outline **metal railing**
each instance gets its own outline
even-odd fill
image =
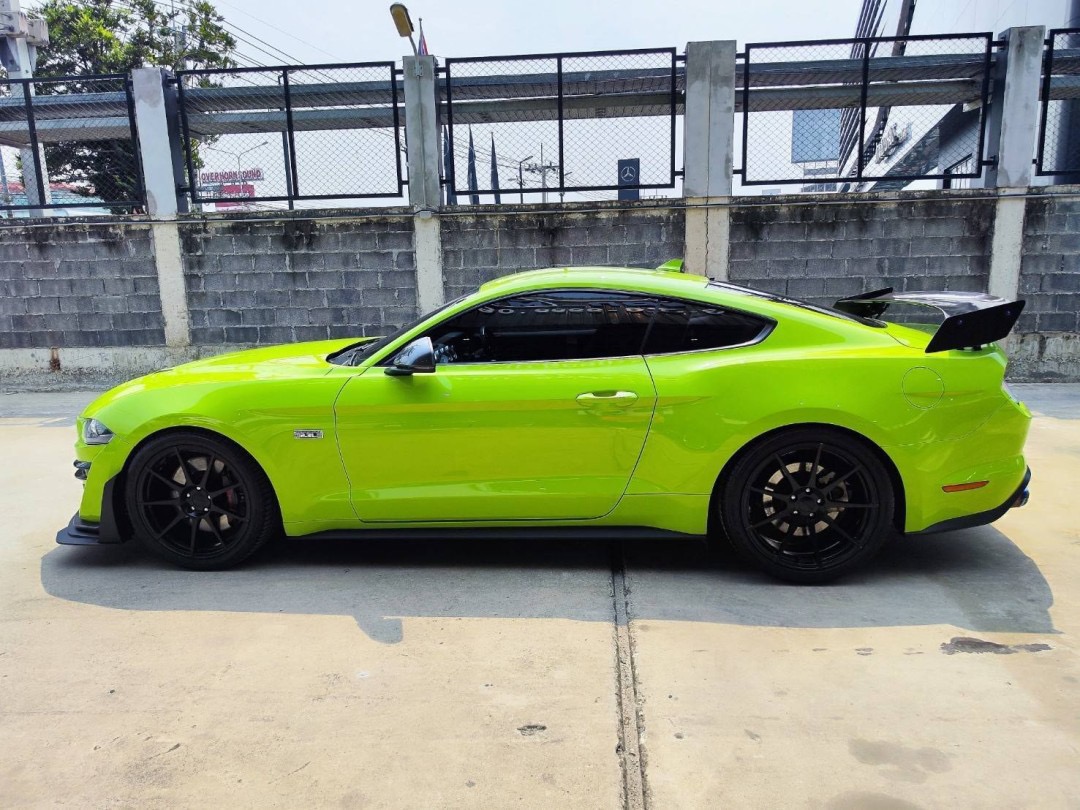
[[[56,209],[106,209],[112,213],[141,209],[144,205],[144,191],[136,134],[132,89],[129,76],[121,74],[0,80],[0,209],[13,216],[22,211],[48,211]]]
[[[740,178],[743,185],[805,183],[815,187],[836,183],[840,189],[869,185],[877,189],[897,188],[918,179],[956,179],[980,176],[983,167],[994,38],[990,33],[859,38],[748,44],[743,52],[737,110],[742,112]]]
[[[193,203],[215,203],[219,208],[250,203],[314,201],[400,197],[405,185],[397,73],[393,62],[360,63],[178,71],[176,80],[187,178],[185,189]]]
[[[895,190],[917,180],[934,180],[951,189],[977,184],[986,166],[991,81],[1004,81],[995,51],[1005,45],[986,33],[749,43],[738,57],[735,94],[735,187],[798,184],[806,191]],[[441,120],[442,181],[448,201],[526,201],[527,195],[576,193],[578,199],[598,199],[616,190],[676,190],[682,173],[680,134],[686,94],[685,58],[672,48],[451,58],[437,72]],[[405,199],[404,76],[392,61],[182,71],[164,87],[170,130],[149,134],[181,145],[174,182],[195,204],[256,208],[303,204],[351,205],[350,199]],[[0,212],[17,215],[69,208],[91,213],[138,211],[146,208],[131,78],[119,74],[0,80]],[[1075,182],[1080,176],[1080,28],[1050,30],[1045,45],[1037,128],[1036,173]]]
[[[441,87],[447,123],[443,146],[443,180],[451,202],[456,196],[515,195],[597,191],[625,189],[668,189],[676,186],[676,122],[683,105],[683,81],[675,48],[446,59]]]
[[[1045,44],[1042,82],[1040,93],[1040,111],[1035,172],[1040,176],[1059,175],[1073,183],[1080,175],[1080,28],[1049,30]]]

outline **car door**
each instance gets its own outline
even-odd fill
[[[622,497],[640,455],[652,417],[656,393],[640,349],[648,323],[642,297],[610,291],[563,290],[521,295],[486,303],[440,322],[426,333],[433,341],[437,362],[434,373],[394,376],[385,373],[392,356],[347,382],[336,404],[338,439],[358,517],[365,522],[489,521],[597,518],[612,510]]]

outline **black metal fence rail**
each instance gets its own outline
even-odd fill
[[[735,109],[742,113],[740,178],[743,185],[808,184],[808,190],[829,190],[871,183],[875,189],[897,188],[920,178],[949,180],[980,176],[983,165],[994,39],[990,33],[859,38],[747,44],[741,58],[741,86]]]
[[[1040,113],[1036,160],[1036,173],[1041,176],[1056,175],[1073,182],[1080,176],[1080,28],[1050,29],[1045,44],[1042,81],[1040,95]]]
[[[239,204],[300,201],[400,197],[406,182],[403,170],[403,144],[397,71],[393,62],[359,63],[179,71],[176,79],[187,176],[186,190],[193,203]]]
[[[144,187],[138,150],[131,83],[124,73],[25,79],[0,78],[0,209],[12,214],[21,210],[84,209],[107,209],[113,213],[144,208]]]
[[[453,58],[446,59],[441,86],[446,126],[443,143],[443,179],[450,200],[467,194],[474,202],[479,195],[515,195],[635,189],[673,189],[681,172],[676,169],[676,122],[683,105],[684,79],[679,56],[673,47],[616,51],[559,53],[512,56]]]

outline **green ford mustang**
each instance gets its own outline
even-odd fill
[[[198,569],[224,568],[242,562],[274,534],[373,537],[436,533],[472,537],[484,534],[726,536],[742,556],[776,576],[800,582],[826,581],[869,560],[889,536],[986,524],[1026,501],[1029,475],[1022,453],[1031,414],[1003,385],[1006,358],[993,342],[1009,333],[1024,304],[968,293],[866,293],[824,308],[670,270],[576,268],[528,272],[498,279],[385,338],[328,341],[248,350],[194,362],[133,380],[96,399],[78,419],[77,476],[86,480],[80,510],[57,540],[69,544],[112,543],[134,538],[176,564]],[[936,309],[937,323],[900,325],[879,319],[891,308],[925,311]]]

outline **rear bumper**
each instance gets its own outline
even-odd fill
[[[1000,505],[991,509],[978,513],[949,519],[932,525],[920,531],[909,533],[916,536],[975,527],[992,523],[1004,515],[1009,509],[1023,506],[1027,503],[1029,495],[1028,488],[1031,477],[1031,470],[1027,468],[1021,483],[1014,493]]]

